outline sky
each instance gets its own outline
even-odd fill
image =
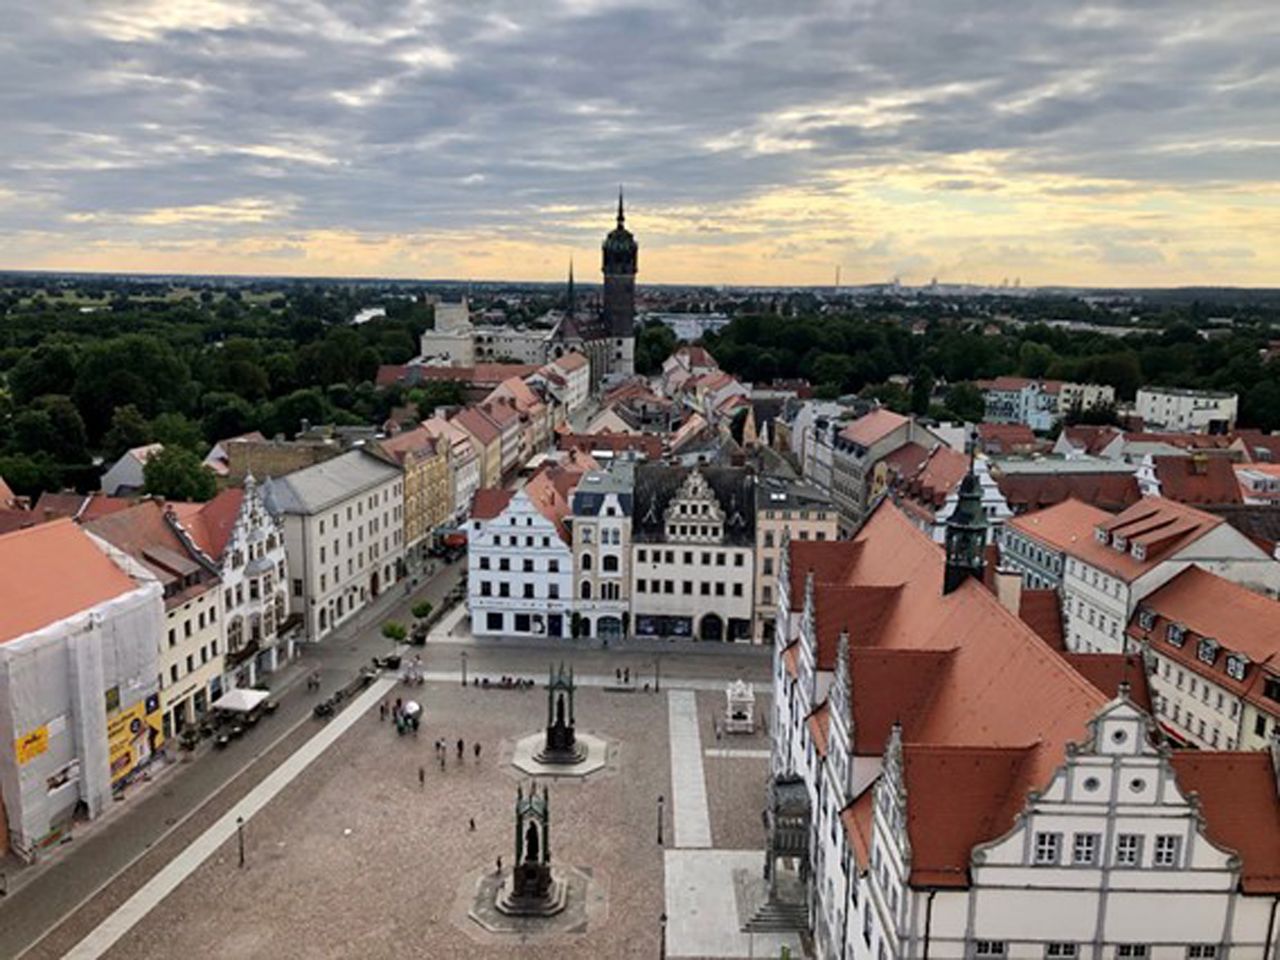
[[[601,238],[612,224],[618,186],[625,183],[629,225],[640,243],[640,283],[823,284],[890,280],[1133,286],[1280,285],[1280,25],[1275,0],[1127,0],[1111,4],[1042,0],[675,0],[647,3],[576,0],[41,0],[0,30],[0,268],[428,278],[555,280],[573,257],[579,279],[598,276]]]

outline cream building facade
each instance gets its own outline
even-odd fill
[[[454,512],[451,467],[452,442],[444,436],[438,437],[422,425],[381,441],[379,445],[388,458],[398,464],[403,472],[403,487],[404,547],[406,564],[411,572],[419,571],[425,563],[436,530],[451,520]]]
[[[755,624],[753,636],[755,643],[774,643],[777,614],[777,578],[781,565],[781,558],[790,539],[817,542],[836,539],[838,535],[838,518],[828,496],[813,486],[765,475],[756,485],[755,578]]]
[[[1136,413],[1143,419],[1145,428],[1176,432],[1201,433],[1227,433],[1235,428],[1239,400],[1236,394],[1218,391],[1196,390],[1181,388],[1148,386],[1138,389],[1136,399]]]
[[[571,531],[574,568],[574,608],[580,636],[619,641],[630,632],[631,570],[631,535],[633,496],[633,465],[619,461],[608,471],[588,471],[574,490],[571,501],[572,521]]]

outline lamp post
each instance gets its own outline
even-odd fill
[[[660,950],[659,954],[660,960],[665,960],[666,956],[666,930],[668,917],[664,911],[660,916]]]
[[[240,868],[245,868],[244,820],[243,816],[238,816],[236,821],[237,829],[238,851],[238,862]]]
[[[657,841],[658,845],[663,845],[664,841],[663,832],[663,816],[664,796],[659,794],[657,809]]]
[[[467,683],[467,651],[461,651],[461,685],[465,687]]]

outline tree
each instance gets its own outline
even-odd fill
[[[384,637],[397,643],[403,642],[408,634],[404,624],[394,621],[387,621],[382,625],[381,632]]]
[[[985,417],[985,402],[982,392],[972,383],[963,382],[955,384],[948,389],[946,396],[945,405],[952,415],[958,419],[965,421],[979,422]]]
[[[128,450],[152,442],[151,426],[147,420],[133,404],[125,404],[115,409],[112,416],[110,429],[104,435],[102,443],[107,459],[115,461]]]
[[[256,420],[255,408],[242,398],[232,393],[206,393],[201,401],[204,414],[201,424],[204,437],[209,443],[214,443],[250,432]]]
[[[181,447],[167,447],[149,457],[144,467],[144,488],[146,493],[177,501],[207,501],[216,494],[216,478],[195,453]]]
[[[65,393],[76,380],[76,353],[72,347],[62,342],[42,343],[19,360],[8,374],[8,386],[16,403],[23,405],[42,395]]]
[[[917,368],[911,382],[910,407],[911,411],[918,415],[924,415],[928,411],[935,381],[932,371],[925,365]]]
[[[181,413],[167,412],[159,415],[151,421],[150,430],[155,440],[167,446],[180,447],[196,452],[201,452],[204,445],[203,435],[199,426]]]
[[[190,391],[190,373],[167,342],[150,335],[130,334],[93,344],[86,352],[78,370],[72,395],[93,439],[102,437],[108,428],[114,408],[122,404],[134,404],[144,416],[151,417],[164,410],[180,406]]]
[[[414,605],[412,609],[412,614],[416,619],[425,620],[431,615],[433,609],[433,604],[427,601],[423,601]]]

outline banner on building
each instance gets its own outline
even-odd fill
[[[23,765],[47,751],[49,740],[49,730],[47,725],[42,725],[15,741],[15,749],[18,766]]]
[[[162,722],[158,696],[152,695],[108,718],[108,746],[111,777],[113,785],[127,777],[135,770],[149,762],[152,755],[164,742]]]

